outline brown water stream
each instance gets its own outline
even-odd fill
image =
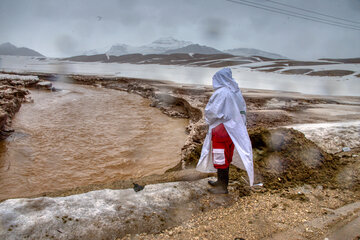
[[[35,102],[23,104],[13,121],[12,127],[16,130],[14,134],[0,144],[0,199],[29,196],[43,192],[61,190],[94,183],[103,183],[117,180],[162,173],[167,169],[177,164],[180,160],[180,151],[186,139],[185,127],[189,121],[182,119],[173,119],[163,114],[157,109],[149,107],[149,101],[137,95],[114,90],[56,82],[55,87],[63,90],[57,92],[31,91],[31,96]]]

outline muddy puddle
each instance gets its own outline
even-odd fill
[[[61,91],[49,92],[38,90],[31,90],[31,96],[34,102],[24,104],[14,118],[12,126],[16,131],[7,140],[0,143],[0,200],[9,198],[30,196],[39,193],[66,189],[96,183],[101,183],[162,173],[167,169],[176,165],[180,160],[180,152],[186,138],[185,128],[189,121],[182,119],[173,119],[161,113],[158,109],[149,107],[150,102],[137,95],[119,91],[88,86],[83,86],[62,82],[57,82],[53,85]]]

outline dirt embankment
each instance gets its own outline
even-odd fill
[[[29,81],[27,82],[15,79],[0,78],[0,139],[4,139],[13,131],[10,126],[11,126],[11,121],[16,112],[20,109],[22,102],[26,101],[26,97],[30,92],[24,88],[35,83],[35,81]]]
[[[315,185],[320,184],[329,187],[334,187],[338,184],[334,179],[341,164],[339,158],[327,153],[305,137],[304,134],[293,129],[278,128],[274,129],[257,128],[249,131],[250,138],[253,146],[255,175],[256,177],[255,182],[262,182],[267,189],[275,189],[291,187],[307,183]],[[241,177],[233,173],[233,178],[237,178]]]
[[[0,72],[0,141],[6,138],[14,131],[11,127],[11,122],[16,112],[18,112],[21,106],[21,103],[32,100],[28,96],[29,92],[26,88],[40,88],[44,89],[51,90],[51,83],[44,80],[44,75],[36,76],[33,75],[8,73]]]

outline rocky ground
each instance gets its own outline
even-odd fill
[[[210,175],[197,173],[192,169],[198,159],[207,128],[202,117],[204,108],[213,90],[206,86],[179,85],[170,82],[123,78],[105,78],[90,76],[68,75],[67,79],[79,84],[88,84],[136,93],[151,100],[151,106],[158,108],[171,117],[183,117],[191,119],[187,128],[188,138],[182,150],[182,161],[174,168],[162,175],[77,188],[55,193],[45,193],[41,196],[67,196],[107,188],[115,189],[131,187],[133,181],[145,185],[163,182],[184,181],[186,186],[191,180],[200,188],[192,193],[190,199],[193,204],[183,206],[177,205],[176,210],[165,218],[155,209],[158,218],[150,218],[148,225],[141,220],[139,215],[124,223],[117,215],[108,221],[120,221],[122,225],[121,232],[103,235],[99,238],[112,239],[116,238],[133,239],[261,239],[325,239],[356,239],[360,234],[351,228],[360,216],[360,207],[358,203],[360,195],[360,169],[359,146],[353,145],[349,151],[343,152],[342,148],[347,146],[347,139],[339,132],[337,137],[344,138],[343,141],[337,141],[327,148],[313,142],[321,142],[321,136],[310,140],[302,133],[282,126],[328,122],[357,121],[360,117],[360,97],[335,97],[304,95],[298,93],[243,89],[243,94],[248,106],[248,128],[253,147],[256,179],[260,186],[249,189],[244,171],[232,168],[230,174],[230,194],[225,196],[211,196],[202,190],[207,187],[205,179],[199,186],[199,180]],[[4,230],[10,236],[17,231],[13,223]],[[336,238],[348,228],[351,234],[345,238]],[[145,224],[143,228],[139,227],[133,228],[134,224]],[[77,229],[77,223],[73,222],[70,229]],[[38,203],[48,198],[37,198]],[[51,81],[51,76],[41,77]],[[63,239],[72,239],[71,235],[67,238],[61,235]],[[9,200],[1,204],[9,204]],[[150,230],[152,225],[157,227]]]
[[[360,235],[358,222],[360,217],[359,186],[360,161],[359,148],[350,152],[338,154],[341,163],[357,171],[354,175],[338,176],[337,183],[329,179],[310,184],[300,183],[292,187],[254,187],[244,194],[243,189],[239,188],[239,183],[232,177],[229,196],[208,196],[203,200],[203,209],[212,204],[217,205],[210,210],[193,214],[189,220],[175,227],[170,228],[156,234],[141,233],[137,234],[129,234],[121,239],[242,239],[352,239],[358,239]],[[331,182],[338,186],[328,187]]]

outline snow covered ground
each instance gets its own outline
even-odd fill
[[[61,74],[79,74],[109,76],[117,76],[171,81],[179,83],[190,84],[200,84],[211,85],[213,74],[220,69],[216,68],[198,67],[149,64],[138,65],[136,64],[129,64],[90,62],[79,62],[61,61],[54,59],[40,59],[28,57],[0,56],[0,71],[29,72],[41,72]],[[238,81],[240,88],[247,88],[290,91],[299,92],[307,94],[332,95],[360,96],[360,79],[353,75],[341,77],[325,77],[298,75],[289,75],[274,73],[262,72],[243,67],[243,65],[231,66],[234,78]],[[344,69],[353,68],[357,68],[360,64],[350,64],[351,66],[344,64],[335,64],[340,67],[344,65]]]
[[[323,149],[329,152],[333,153],[340,152],[345,147],[351,148],[360,147],[360,121],[352,121],[350,122],[321,123],[311,124],[300,124],[296,125],[288,126],[304,133],[306,137],[314,142]]]
[[[13,80],[38,80],[40,79],[36,76],[27,76],[21,75],[5,74],[0,74],[0,80],[8,80],[6,79]]]
[[[141,192],[136,192],[132,189],[113,190],[107,189],[63,197],[50,198],[44,197],[29,199],[10,199],[0,203],[0,239],[49,239],[114,239],[132,230],[149,232],[160,228],[161,223],[181,221],[182,216],[193,213],[190,203],[206,192],[208,178],[197,181],[188,182],[187,181],[148,185]]]

